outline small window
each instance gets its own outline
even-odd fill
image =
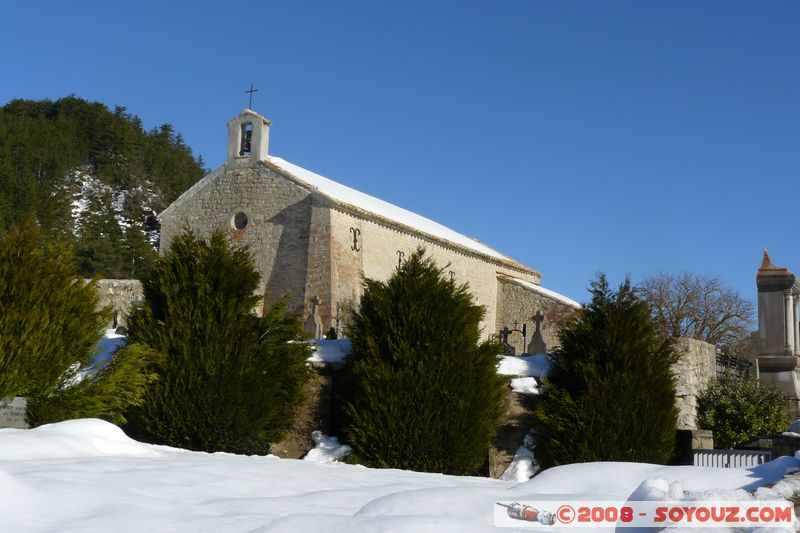
[[[241,230],[245,229],[248,224],[248,219],[247,215],[243,212],[237,212],[233,217],[231,222],[235,230]]]

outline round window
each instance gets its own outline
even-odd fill
[[[247,215],[243,212],[237,212],[232,219],[232,223],[233,227],[237,230],[244,230],[248,223],[248,219]]]

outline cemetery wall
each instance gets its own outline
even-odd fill
[[[134,302],[141,302],[143,298],[142,286],[140,280],[120,279],[99,279],[96,284],[97,291],[100,297],[99,304],[101,308],[109,307],[113,310],[107,325],[107,329],[119,326],[127,327],[127,316],[131,309]]]
[[[498,280],[495,333],[505,327],[514,328],[514,323],[518,323],[518,329],[522,329],[522,324],[526,324],[528,346],[524,345],[522,334],[518,332],[512,333],[508,338],[508,344],[514,348],[516,355],[527,353],[540,353],[554,349],[558,343],[558,330],[557,321],[553,319],[555,315],[562,315],[571,308],[563,303],[532,291],[519,284],[501,277]],[[535,323],[532,317],[538,313],[544,316],[541,326],[541,335],[545,345],[545,350],[528,351],[535,329]]]
[[[676,340],[675,348],[679,355],[678,361],[673,365],[672,369],[676,379],[676,405],[679,411],[678,424],[678,429],[697,429],[697,398],[716,377],[716,350],[714,345],[690,338],[680,338]]]

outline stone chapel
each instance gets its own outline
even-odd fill
[[[539,353],[553,346],[556,331],[548,319],[554,308],[579,308],[577,303],[540,285],[542,274],[507,257],[484,244],[419,215],[353,189],[268,153],[270,121],[247,108],[229,122],[226,164],[201,179],[160,214],[162,252],[185,226],[206,237],[214,230],[223,230],[235,241],[249,247],[262,278],[262,292],[268,300],[286,297],[292,309],[303,314],[306,331],[318,339],[332,330],[341,336],[349,311],[359,302],[364,278],[384,280],[418,247],[422,245],[440,266],[459,283],[467,282],[477,302],[487,310],[482,324],[484,336],[499,335],[518,353]]]

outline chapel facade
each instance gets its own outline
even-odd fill
[[[249,247],[262,278],[261,290],[267,301],[286,297],[291,308],[303,315],[306,332],[318,339],[332,330],[342,336],[351,310],[359,303],[364,278],[386,280],[404,259],[420,246],[458,283],[467,282],[475,300],[487,310],[482,325],[484,336],[499,335],[518,353],[540,353],[554,345],[556,330],[548,319],[554,308],[578,308],[578,303],[540,286],[541,274],[477,241],[426,218],[353,189],[268,153],[270,121],[248,108],[228,123],[228,150],[225,164],[196,183],[160,214],[162,253],[178,233],[186,227],[205,237],[220,229],[235,241]]]

